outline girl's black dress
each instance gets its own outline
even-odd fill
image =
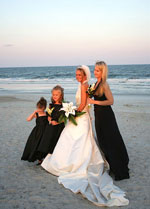
[[[38,113],[36,113],[37,118],[36,119],[36,125],[33,129],[30,135],[29,136],[29,137],[25,146],[25,148],[23,154],[21,158],[21,160],[29,161],[30,162],[35,162],[33,161],[37,160],[37,150],[42,138],[44,132],[47,124],[48,124],[48,118],[47,114],[46,116],[38,116]]]
[[[38,159],[41,160],[43,159],[41,158],[45,158],[48,153],[52,154],[55,147],[57,143],[61,133],[65,126],[64,123],[59,124],[57,125],[53,125],[48,123],[46,126],[42,139],[38,148]],[[62,107],[62,105],[60,104],[53,104],[53,103],[49,105],[51,109],[52,108],[54,107],[54,108],[51,114],[51,120],[57,121],[58,123],[58,120],[61,114],[60,110]]]
[[[118,180],[125,179],[129,178],[129,171],[128,167],[129,159],[127,151],[121,135],[116,121],[114,113],[110,105],[106,106],[96,105],[94,105],[95,121],[95,126],[97,137],[98,142],[101,150],[102,150],[105,155],[106,159],[110,165],[110,169],[115,176],[115,180]],[[102,101],[106,100],[106,98],[104,94],[101,96],[94,95],[94,99],[97,100]]]

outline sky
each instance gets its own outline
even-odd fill
[[[81,65],[79,64],[93,65],[98,60],[102,60],[109,64],[150,64],[150,0],[63,0],[0,0],[0,67],[42,66]]]

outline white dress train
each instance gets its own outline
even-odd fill
[[[128,205],[129,201],[125,197],[125,192],[113,184],[113,180],[108,174],[108,172],[105,168],[105,163],[99,150],[94,139],[93,134],[90,116],[88,112],[88,106],[86,106],[84,110],[87,113],[77,118],[77,127],[70,122],[68,122],[61,135],[52,155],[48,154],[41,165],[45,170],[54,175],[58,176],[58,182],[75,193],[80,193],[89,200],[95,204],[99,206],[119,206]],[[78,90],[76,94],[76,102],[77,106],[81,103],[81,85],[79,85]]]

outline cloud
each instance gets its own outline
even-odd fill
[[[13,47],[15,45],[11,44],[5,44],[2,46],[7,47]]]

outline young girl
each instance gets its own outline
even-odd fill
[[[105,155],[106,159],[110,165],[111,172],[115,175],[115,180],[129,179],[129,171],[128,167],[129,159],[127,151],[121,135],[116,121],[114,113],[111,107],[113,103],[113,96],[108,84],[106,80],[107,80],[107,72],[108,72],[106,63],[101,61],[96,63],[95,66],[94,74],[97,79],[94,96],[94,100],[92,99],[88,99],[89,104],[94,104],[95,120],[95,125],[98,143],[99,143],[101,149]]]
[[[45,111],[47,105],[47,101],[42,97],[41,98],[37,103],[37,108],[27,119],[27,121],[31,121],[34,118],[36,118],[36,125],[33,129],[27,141],[23,154],[21,158],[21,160],[29,161],[30,162],[35,162],[33,161],[37,160],[37,149],[42,138],[45,128],[48,123],[48,117]]]
[[[49,124],[47,124],[42,139],[38,148],[38,159],[41,161],[48,153],[52,154],[55,147],[58,141],[59,137],[61,133],[64,128],[64,123],[58,123],[58,119],[59,119],[61,113],[60,110],[62,107],[62,102],[64,98],[64,90],[61,86],[57,85],[52,90],[52,95],[51,99],[52,103],[49,104],[49,108],[51,109],[53,108],[50,119],[49,120]]]

